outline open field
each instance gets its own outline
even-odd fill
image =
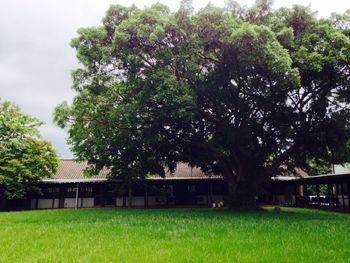
[[[234,212],[222,210],[198,209],[97,209],[0,212],[0,262],[193,262],[335,262],[350,262],[350,215],[305,209],[282,208],[281,215],[276,215],[270,208],[260,212]]]

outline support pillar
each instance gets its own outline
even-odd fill
[[[121,206],[126,207],[126,197],[124,193],[123,198],[123,205]]]
[[[82,194],[81,196],[80,199],[81,197],[80,207],[83,208],[83,204],[84,206],[83,201],[84,199]]]
[[[345,208],[346,207],[345,204],[344,187],[344,185],[342,182],[341,185],[340,184],[341,188],[342,203],[342,207]]]
[[[55,201],[55,189],[57,188],[53,187],[51,188],[52,190],[52,209],[56,208],[54,207]]]
[[[64,208],[64,194],[66,191],[66,187],[64,186],[59,186],[59,208]]]
[[[145,184],[145,192],[144,201],[144,205],[147,209],[148,205],[148,186],[146,182]]]
[[[76,198],[75,203],[75,209],[78,209],[78,205],[79,191],[79,184],[77,184],[76,189],[76,195],[75,200]]]
[[[295,205],[298,205],[298,195],[299,197],[298,191],[299,185],[295,185],[294,188],[295,201]]]
[[[206,197],[206,205],[209,206],[209,196],[207,192]]]
[[[350,183],[347,183],[347,189],[348,201],[348,205],[350,208]]]
[[[334,207],[334,195],[333,184],[328,184],[330,196],[330,206],[333,207]]]
[[[307,206],[309,203],[308,197],[307,184],[304,184],[303,186],[303,190],[304,204]]]
[[[316,186],[317,201],[318,206],[321,206],[320,197],[320,188],[318,183]]]
[[[339,185],[337,182],[335,185],[335,191],[336,189],[335,193],[336,191],[335,196],[335,201],[337,208],[339,205]]]
[[[334,184],[332,184],[331,187],[331,192],[332,202],[332,206],[335,207],[336,206],[335,197],[335,193]]]

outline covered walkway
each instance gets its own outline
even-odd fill
[[[273,189],[272,189],[274,201],[276,203],[300,206],[314,206],[335,208],[344,209],[350,209],[349,197],[350,189],[350,173],[344,174],[330,174],[314,176],[309,176],[301,178],[283,177],[278,177],[273,180]]]

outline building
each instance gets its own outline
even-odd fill
[[[43,179],[40,185],[43,193],[39,194],[32,194],[23,206],[33,209],[66,208],[95,207],[102,207],[109,206],[124,207],[128,205],[129,188],[129,184],[121,180],[107,180],[108,169],[104,169],[96,176],[92,178],[85,178],[83,172],[87,165],[86,163],[78,163],[72,160],[61,160],[58,167],[57,173],[51,178]],[[157,177],[153,177],[132,182],[132,206],[139,207],[186,206],[209,206],[214,202],[219,202],[223,200],[223,196],[227,191],[226,183],[221,176],[215,175],[206,175],[198,168],[193,168],[181,162],[173,174],[167,173],[165,178]]]
[[[346,163],[342,164],[337,164],[333,165],[333,169],[335,174],[341,174],[350,173],[350,163]]]
[[[79,163],[72,160],[61,160],[56,174],[51,178],[44,179],[38,184],[43,193],[30,194],[26,200],[8,200],[7,209],[37,209],[99,207],[124,207],[128,206],[129,191],[132,191],[132,207],[186,207],[195,206],[210,207],[215,203],[222,202],[228,190],[226,181],[219,175],[208,175],[204,173],[197,167],[191,167],[183,163],[178,164],[177,168],[173,174],[167,173],[165,178],[154,176],[143,180],[133,181],[131,185],[123,180],[107,180],[108,169],[104,169],[96,176],[89,178],[84,177],[84,170],[88,163]],[[350,173],[321,175],[317,176],[309,176],[297,169],[294,174],[287,174],[273,178],[264,188],[264,192],[258,197],[258,201],[264,203],[289,205],[294,206],[321,206],[334,209],[350,209],[349,195],[350,191]]]
[[[340,173],[336,174],[329,174],[295,178],[297,177],[279,177],[273,178],[273,182],[270,189],[274,199],[274,202],[288,205],[299,206],[307,206],[326,207],[334,209],[350,210],[350,173]]]

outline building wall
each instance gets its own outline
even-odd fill
[[[132,207],[145,207],[145,194],[147,194],[147,206],[153,207],[176,206],[211,206],[213,202],[223,202],[223,196],[227,190],[223,180],[177,180],[173,181],[157,180],[158,181],[139,182],[133,183],[133,194]],[[79,195],[78,202],[76,205],[77,183],[65,183],[59,184],[55,183],[47,184],[41,184],[43,195],[35,194],[30,197],[27,207],[33,209],[72,208],[91,207],[95,207],[114,206],[118,207],[127,206],[128,202],[128,196],[117,196],[118,183],[113,183],[108,182],[100,183],[79,183]],[[122,187],[122,183],[119,183]]]
[[[83,198],[83,207],[85,208],[94,207],[94,198],[92,197],[88,197],[90,198]]]
[[[339,195],[337,196],[338,200],[338,203],[340,207],[343,207],[345,204],[345,207],[349,207],[349,199],[348,195],[344,195],[344,205],[343,203],[343,199],[341,195]]]
[[[295,205],[296,203],[296,199],[295,195],[276,195],[275,198],[274,203],[280,204],[282,205],[286,204],[284,205]]]
[[[31,205],[30,205],[32,209],[35,209],[37,204],[37,208],[40,209],[46,209],[55,208],[59,208],[59,199],[50,199],[46,198],[48,199],[37,199],[39,200],[33,199],[31,201]]]
[[[335,174],[339,174],[350,173],[350,163],[347,163],[343,164],[338,164],[334,165],[334,170]]]
[[[152,207],[163,206],[168,206],[175,205],[175,202],[172,202],[168,200],[168,204],[165,197],[157,196],[148,196],[148,206]],[[135,196],[137,197],[133,197],[132,204],[133,207],[144,207],[145,203],[145,197],[143,196]],[[196,198],[197,202],[193,205],[207,205],[207,199],[207,195],[197,195]],[[213,200],[212,201],[216,203],[221,202],[223,202],[223,195],[214,195],[212,196]],[[119,207],[123,207],[123,197],[117,197],[116,200],[116,206]],[[125,206],[129,205],[128,204],[128,197],[125,197]],[[208,205],[211,206],[210,202],[210,198],[208,195],[208,200],[209,204]]]
[[[57,197],[56,199],[44,198],[40,198],[38,199],[31,199],[30,202],[30,208],[33,209],[45,209],[60,208],[59,205],[59,201],[60,201]],[[78,208],[85,208],[94,207],[94,200],[93,196],[88,198],[78,198]],[[75,208],[76,206],[76,199],[74,198],[64,198],[63,203],[63,208]]]
[[[92,197],[88,197],[90,198],[78,198],[78,208],[84,208],[93,207],[94,205],[94,198]],[[64,201],[64,208],[75,208],[76,206],[76,198],[65,198]]]
[[[144,197],[142,196],[137,196],[132,198],[132,206],[139,207],[144,206]],[[116,200],[116,206],[119,207],[123,207],[123,197],[117,197]],[[128,197],[126,197],[125,200],[125,204],[127,207],[128,201]]]

